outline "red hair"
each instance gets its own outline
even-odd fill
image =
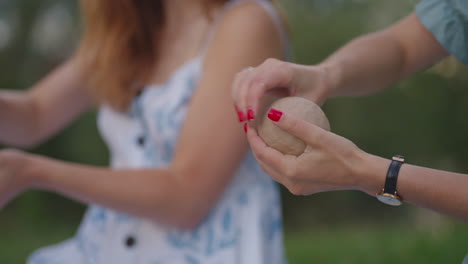
[[[150,76],[153,64],[157,57],[156,53],[159,34],[165,22],[164,5],[164,0],[81,0],[81,9],[84,19],[84,34],[78,50],[78,57],[85,62],[85,68],[93,93],[98,103],[106,102],[116,109],[122,111],[126,110],[133,97],[146,82]],[[212,8],[221,5],[230,0],[205,0],[207,16]]]

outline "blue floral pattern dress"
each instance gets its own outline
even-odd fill
[[[155,223],[95,205],[90,205],[75,237],[56,245],[37,250],[29,259],[28,264],[206,264],[280,264],[285,263],[282,234],[282,221],[279,192],[277,186],[269,176],[264,173],[255,160],[250,151],[238,169],[233,179],[218,202],[200,225],[192,231],[185,231],[161,226]],[[128,112],[124,113],[115,111],[106,105],[101,106],[98,117],[99,129],[110,150],[111,156],[110,166],[115,169],[164,168],[170,164],[173,157],[175,146],[188,109],[189,102],[196,88],[202,69],[203,53],[180,67],[165,84],[148,86],[133,102]],[[255,1],[266,8],[277,24],[277,16],[269,1]],[[229,6],[233,4],[239,1],[230,1]]]

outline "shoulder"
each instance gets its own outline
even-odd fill
[[[270,41],[281,41],[281,34],[280,29],[278,26],[276,10],[274,8],[271,3],[267,2],[260,3],[259,1],[248,1],[241,1],[228,8],[220,19],[217,31],[218,35],[230,34],[234,34],[238,37],[242,35],[244,40],[251,38],[258,40],[263,39]],[[242,41],[242,39],[238,39],[238,41]]]
[[[283,38],[281,30],[278,26],[273,13],[274,9],[270,10],[266,8],[273,8],[269,2],[265,1],[263,2],[251,0],[243,0],[235,3],[227,8],[219,19],[211,41],[208,46],[207,53],[208,58],[218,59],[221,57],[229,60],[233,58],[240,60],[251,58],[257,58],[254,63],[260,63],[265,59],[271,57],[282,59],[286,57],[285,46],[286,44]]]
[[[240,21],[248,20],[266,23],[268,24],[272,24],[271,8],[273,7],[271,3],[266,1],[245,0],[241,1],[232,4],[226,8],[223,18],[224,21],[228,21],[232,22],[242,20]]]

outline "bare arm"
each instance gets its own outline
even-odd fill
[[[74,60],[70,59],[42,80],[28,91],[0,91],[0,143],[20,147],[30,147],[46,139],[61,129],[74,119],[91,105],[91,102],[78,66]]]
[[[328,97],[367,94],[381,90],[398,81],[416,72],[426,68],[445,57],[447,53],[428,30],[421,23],[414,13],[395,24],[386,29],[356,38],[334,53],[319,65],[306,66],[270,59],[251,71],[244,71],[238,74],[232,88],[232,96],[237,107],[245,114],[250,108],[256,113],[259,109],[259,102],[266,91],[282,87],[288,94],[305,97],[322,105]]]
[[[468,222],[468,196],[466,195],[468,188],[468,175],[421,167],[408,164],[404,164],[401,168],[399,173],[397,190],[399,195],[406,201],[413,204],[434,210],[440,213],[448,215],[459,219]],[[361,159],[361,163],[356,165],[355,171],[359,171],[359,168],[366,168],[366,171],[362,170],[358,177],[362,177],[359,188],[371,195],[375,195],[382,190],[384,183],[386,172],[390,163],[390,160],[368,154],[364,154]]]
[[[328,70],[331,75],[330,90],[326,92],[333,96],[353,95],[366,94],[381,90],[398,81],[408,76],[426,68],[448,55],[444,48],[440,45],[430,32],[422,25],[417,16],[413,13],[398,23],[384,30],[366,35],[353,40],[326,59],[321,66]]]
[[[24,168],[22,174],[31,177],[35,187],[60,193],[81,201],[96,203],[117,210],[177,227],[190,228],[196,226],[215,204],[236,171],[247,150],[247,142],[235,119],[235,112],[232,105],[229,88],[235,73],[244,67],[258,63],[269,57],[282,57],[282,50],[278,35],[272,21],[265,11],[255,3],[250,2],[234,7],[224,16],[205,57],[203,75],[191,103],[180,137],[173,162],[166,169],[116,170],[77,165],[34,156],[27,163],[31,165]],[[0,172],[0,196],[1,194],[1,176]]]

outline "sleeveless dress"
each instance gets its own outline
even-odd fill
[[[75,237],[56,245],[37,250],[28,260],[28,264],[231,264],[285,264],[282,233],[282,219],[278,187],[269,176],[264,173],[255,160],[253,154],[249,151],[222,196],[201,224],[193,230],[185,231],[161,226],[156,223],[95,205],[90,205]],[[98,127],[111,153],[110,167],[115,169],[166,168],[171,162],[178,137],[187,112],[189,102],[194,92],[201,74],[203,54],[185,63],[163,84],[146,87],[140,95],[134,99],[128,112],[124,113],[115,111],[106,105],[101,106],[98,116]],[[278,16],[268,1],[254,0],[265,8],[277,25],[280,25]],[[228,8],[241,1],[230,1],[225,8]]]

